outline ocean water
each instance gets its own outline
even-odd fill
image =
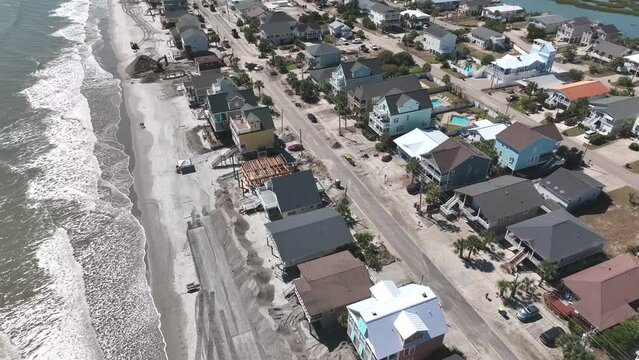
[[[129,171],[129,158],[123,145],[129,125],[121,116],[121,82],[114,76],[116,63],[108,41],[107,0],[0,0],[0,189],[0,359],[166,359],[163,340],[159,327],[159,316],[154,306],[146,278],[144,230],[132,213],[133,205],[128,196],[133,181]]]

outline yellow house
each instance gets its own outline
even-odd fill
[[[267,107],[253,107],[245,105],[242,110],[241,114],[237,114],[230,122],[230,126],[233,140],[240,150],[241,154],[246,155],[260,151],[265,151],[274,147],[275,143],[274,126],[270,109]]]

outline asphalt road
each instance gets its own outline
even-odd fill
[[[418,247],[363,180],[354,173],[349,165],[334,152],[327,143],[323,134],[305,119],[305,114],[299,109],[295,107],[291,97],[285,94],[283,86],[264,72],[252,73],[253,79],[261,79],[267,85],[263,91],[274,99],[277,107],[283,109],[289,126],[303,133],[303,141],[305,148],[309,150],[318,158],[332,163],[331,174],[333,178],[339,178],[348,189],[349,196],[359,209],[367,209],[362,214],[376,214],[369,219],[418,278],[423,277],[424,283],[430,286],[438,295],[447,316],[478,350],[482,354],[489,354],[491,359],[509,360],[518,358],[511,349],[493,330],[471,306],[460,293]],[[253,45],[248,45],[245,40],[232,38],[229,25],[219,14],[206,11],[205,16],[218,30],[221,36],[229,40],[234,50],[235,55],[246,61],[246,57],[257,58],[257,51]]]

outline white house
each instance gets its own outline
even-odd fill
[[[469,41],[483,48],[488,49],[494,49],[497,47],[503,48],[506,43],[506,36],[489,28],[481,27],[476,28],[472,29],[468,36]]]
[[[489,120],[478,120],[473,123],[472,127],[463,130],[461,134],[467,141],[474,142],[484,140],[495,140],[497,134],[506,129],[506,125],[502,123],[494,123]]]
[[[380,27],[384,21],[389,27],[395,27],[400,25],[400,13],[395,8],[385,4],[381,3],[374,3],[370,10],[369,16],[374,24],[378,27]]]
[[[401,17],[406,23],[410,28],[420,28],[424,26],[430,22],[431,16],[425,13],[418,9],[416,10],[405,10],[400,13]]]
[[[345,24],[337,20],[329,24],[329,33],[335,37],[338,38],[350,38],[352,35],[352,29],[348,26]]]
[[[383,97],[377,99],[369,116],[369,127],[379,135],[386,134],[390,136],[396,136],[413,130],[418,128],[423,129],[432,127],[432,104],[429,95],[428,89],[419,89],[414,91],[395,93],[391,93]]]
[[[492,62],[491,66],[486,69],[485,74],[492,82],[490,87],[499,86],[505,86],[510,85],[521,79],[538,76],[547,73],[551,70],[554,60],[556,54],[556,50],[551,43],[543,40],[537,39],[534,43],[529,54],[519,55],[512,55],[508,54],[501,58]]]
[[[618,135],[622,130],[626,122],[630,119],[635,119],[639,114],[639,97],[614,96],[590,100],[590,108],[585,118],[582,122],[582,125],[594,131],[604,134],[613,134]]]
[[[399,288],[391,281],[381,281],[370,288],[372,297],[347,306],[348,316],[347,334],[360,358],[364,360],[381,359],[427,359],[442,345],[444,336],[447,331],[447,325],[438,298],[429,287],[416,284],[409,284]]]
[[[483,8],[482,15],[483,17],[495,20],[501,21],[505,21],[512,18],[524,15],[524,10],[521,6],[504,4],[505,5],[492,6]]]
[[[639,137],[639,117],[638,115],[635,121],[632,129],[632,133],[636,136]]]
[[[451,54],[455,52],[455,47],[457,36],[437,25],[432,25],[427,28],[424,31],[423,45],[425,50],[435,54]]]
[[[394,142],[397,146],[398,154],[405,160],[416,157],[418,158],[422,155],[428,153],[449,138],[449,137],[439,130],[429,130],[415,129],[395,139]]]

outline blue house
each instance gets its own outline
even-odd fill
[[[396,93],[392,92],[385,96],[378,98],[369,117],[369,127],[379,135],[386,134],[392,137],[406,133],[416,129],[426,129],[433,126],[432,115],[432,104],[429,95],[428,89],[421,89],[413,91]]]
[[[516,171],[535,166],[544,164],[554,159],[554,151],[558,148],[560,143],[563,139],[556,126],[552,123],[548,124],[529,127],[521,123],[517,122],[497,134],[494,146],[497,152],[499,164],[514,171]]]

